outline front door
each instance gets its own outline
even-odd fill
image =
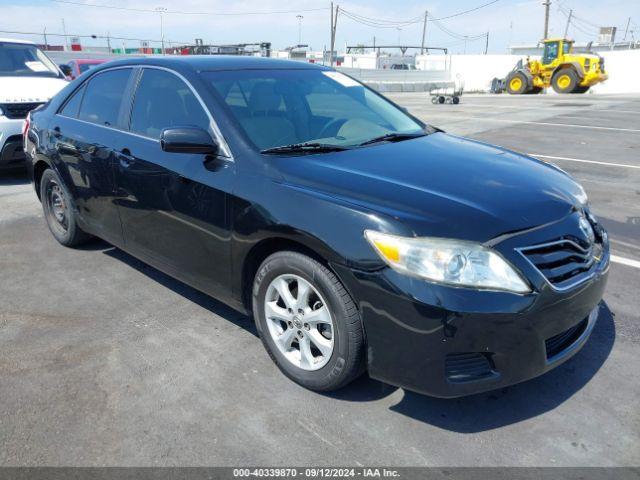
[[[235,169],[233,162],[221,161],[213,169],[202,154],[169,153],[162,150],[159,140],[162,129],[173,126],[196,126],[211,132],[209,116],[189,86],[177,74],[161,69],[143,68],[135,95],[131,113],[130,132],[119,146],[115,172],[119,198],[118,203],[127,249],[150,263],[193,286],[220,298],[227,296],[230,290],[230,223],[227,211],[229,195]]]

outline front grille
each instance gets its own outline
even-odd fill
[[[566,287],[578,280],[580,276],[589,271],[602,255],[602,246],[599,242],[586,246],[570,239],[561,239],[556,241],[521,249],[521,251],[525,256],[546,278],[550,283],[559,288]]]
[[[14,119],[22,119],[26,118],[28,113],[32,110],[43,104],[42,101],[38,103],[14,103],[0,104],[0,107],[4,113],[7,118]]]
[[[588,319],[583,319],[581,322],[559,334],[549,338],[545,342],[547,359],[554,357],[573,344],[584,332],[588,323]]]
[[[447,354],[445,360],[445,373],[448,380],[455,383],[465,382],[486,379],[498,375],[493,369],[489,354],[474,352],[464,353]]]

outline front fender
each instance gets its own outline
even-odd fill
[[[365,270],[374,270],[385,266],[363,235],[367,228],[403,235],[411,235],[411,231],[389,216],[317,191],[270,178],[253,176],[240,182],[232,198],[231,212],[233,228],[232,243],[233,265],[244,265],[253,248],[266,240],[278,239],[297,243],[313,251],[329,263]],[[235,295],[242,296],[242,268],[234,272],[233,287]]]

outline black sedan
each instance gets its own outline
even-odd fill
[[[168,274],[247,313],[252,313],[266,350],[284,374],[307,388],[324,391],[340,388],[364,372],[383,381],[436,396],[453,397],[501,387],[540,375],[565,361],[583,346],[597,321],[610,261],[607,234],[590,211],[585,191],[565,173],[551,165],[495,146],[453,136],[426,124],[348,76],[325,67],[268,59],[241,57],[131,59],[109,63],[84,74],[28,119],[25,142],[31,175],[52,235],[63,245],[76,246],[94,236],[102,238]]]

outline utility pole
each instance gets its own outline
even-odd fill
[[[545,11],[544,32],[544,39],[546,40],[548,37],[549,23],[549,19],[551,0],[546,0],[542,3],[545,7]]]
[[[332,1],[331,6],[332,13],[331,18],[332,25],[331,26],[331,47],[330,58],[331,62],[330,63],[333,67],[334,59],[333,54],[335,46],[336,34],[337,23],[339,11],[339,5],[336,5],[335,16],[333,12],[333,3]]]
[[[425,43],[426,33],[428,15],[428,11],[425,11],[424,18],[422,36],[421,50],[420,51],[421,55],[424,54]]]
[[[111,49],[110,38],[110,34],[111,33],[107,32],[107,39],[108,53],[111,54]]]
[[[623,41],[626,41],[627,35],[628,33],[631,20],[631,17],[629,17],[628,20],[625,31],[625,35],[624,36]]]
[[[62,21],[62,25],[65,43],[65,50],[67,50],[69,49],[68,40],[65,23],[65,21],[63,17],[61,20]]]
[[[573,13],[573,11],[571,8],[568,16],[563,38],[567,39],[568,31],[570,26]]]
[[[43,35],[44,37],[44,50],[48,50],[47,46],[47,42],[46,27],[44,27]]]
[[[302,44],[301,37],[301,29],[302,19],[304,18],[303,15],[298,14],[296,17],[298,20],[298,34],[299,32],[298,39],[298,45],[300,45]]]
[[[333,2],[331,2],[330,26],[330,43],[329,60],[330,66],[333,66],[333,50],[334,38],[333,21],[334,15]]]
[[[487,32],[486,35],[486,40],[484,54],[486,55],[488,54],[489,38],[489,32]]]
[[[165,55],[164,37],[163,28],[163,13],[167,11],[167,9],[163,7],[156,7],[155,9],[158,13],[159,11],[160,19],[161,40],[161,45],[162,55]]]

